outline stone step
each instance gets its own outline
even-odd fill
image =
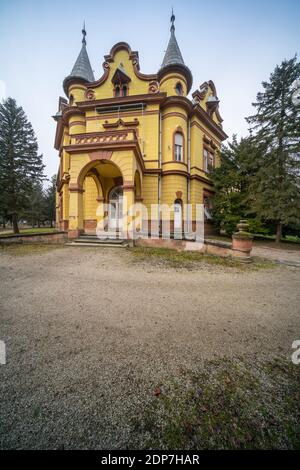
[[[124,248],[129,245],[125,243],[120,243],[118,244],[106,242],[106,243],[89,242],[79,241],[74,240],[73,242],[68,242],[67,241],[66,246],[77,246],[96,247],[107,247],[120,248]]]
[[[123,244],[124,240],[122,239],[107,239],[109,238],[104,239],[100,239],[96,237],[92,238],[93,237],[80,237],[74,240],[72,240],[76,243],[84,242],[85,243],[90,243],[105,244],[107,243],[119,245],[117,244]]]
[[[84,234],[79,236],[80,239],[102,239],[119,240],[123,240],[124,238],[120,235],[119,237],[119,234],[114,232],[101,232],[103,233],[93,234]]]

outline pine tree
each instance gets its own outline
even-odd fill
[[[17,106],[16,100],[9,98],[0,105],[0,206],[2,211],[6,211],[12,218],[14,233],[19,233],[18,222],[19,215],[28,207],[29,198],[32,190],[33,184],[43,179],[43,172],[44,166],[42,162],[42,155],[38,155],[38,144],[32,126],[28,120],[22,108]]]
[[[46,218],[46,207],[45,192],[42,183],[39,181],[35,182],[34,181],[31,191],[27,209],[24,213],[24,216],[30,221],[33,228],[36,224],[39,228],[41,224]]]
[[[45,211],[46,217],[50,222],[51,228],[53,225],[53,221],[55,221],[56,211],[55,212],[56,192],[56,179],[58,178],[54,174],[51,178],[49,187],[46,189],[45,196]]]
[[[248,123],[252,125],[251,130],[252,134],[251,139],[253,145],[257,150],[255,161],[257,168],[255,175],[251,180],[248,200],[250,208],[262,218],[268,221],[273,221],[276,225],[276,242],[280,241],[282,234],[282,226],[291,223],[298,223],[300,219],[300,109],[294,106],[291,99],[294,83],[300,76],[300,65],[295,57],[290,60],[284,60],[281,65],[276,67],[270,78],[269,82],[262,82],[264,91],[257,94],[257,101],[253,104],[257,110],[256,114],[247,118]]]
[[[256,171],[255,160],[255,150],[252,146],[249,138],[243,138],[238,142],[236,136],[233,136],[232,142],[222,147],[220,154],[220,166],[211,169],[210,175],[213,181],[216,193],[213,199],[213,216],[215,224],[218,228],[223,228],[229,234],[236,230],[236,225],[239,220],[250,216],[255,217],[255,214],[249,213],[247,201],[250,181]],[[256,224],[256,228],[259,224],[257,220]]]

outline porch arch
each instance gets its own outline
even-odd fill
[[[85,165],[83,166],[78,175],[77,180],[77,185],[80,190],[84,189],[83,188],[83,183],[84,179],[90,170],[92,172],[95,176],[95,172],[100,176],[99,181],[99,190],[101,185],[102,198],[103,197],[105,197],[105,193],[100,179],[101,177],[101,173],[94,168],[100,163],[106,162],[115,167],[118,171],[124,180],[123,174],[119,166],[114,162],[109,159],[98,158],[100,159],[95,159],[89,162]]]

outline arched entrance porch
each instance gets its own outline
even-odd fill
[[[119,166],[114,162],[108,159],[101,159],[91,161],[83,167],[78,176],[76,189],[71,187],[70,190],[73,200],[77,199],[78,217],[78,232],[91,235],[99,232],[99,230],[108,231],[114,230],[120,234],[123,232],[124,237],[128,237],[128,228],[132,219],[128,211],[132,204],[136,201],[141,201],[141,175],[136,171],[131,181],[126,174],[126,180]]]

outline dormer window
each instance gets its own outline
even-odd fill
[[[120,64],[117,68],[112,78],[112,82],[114,86],[114,96],[116,97],[127,96],[128,94],[129,83],[131,79],[127,74],[123,66],[123,64]]]
[[[183,94],[183,88],[181,83],[179,82],[178,81],[175,87],[175,90],[177,95],[182,96]]]

